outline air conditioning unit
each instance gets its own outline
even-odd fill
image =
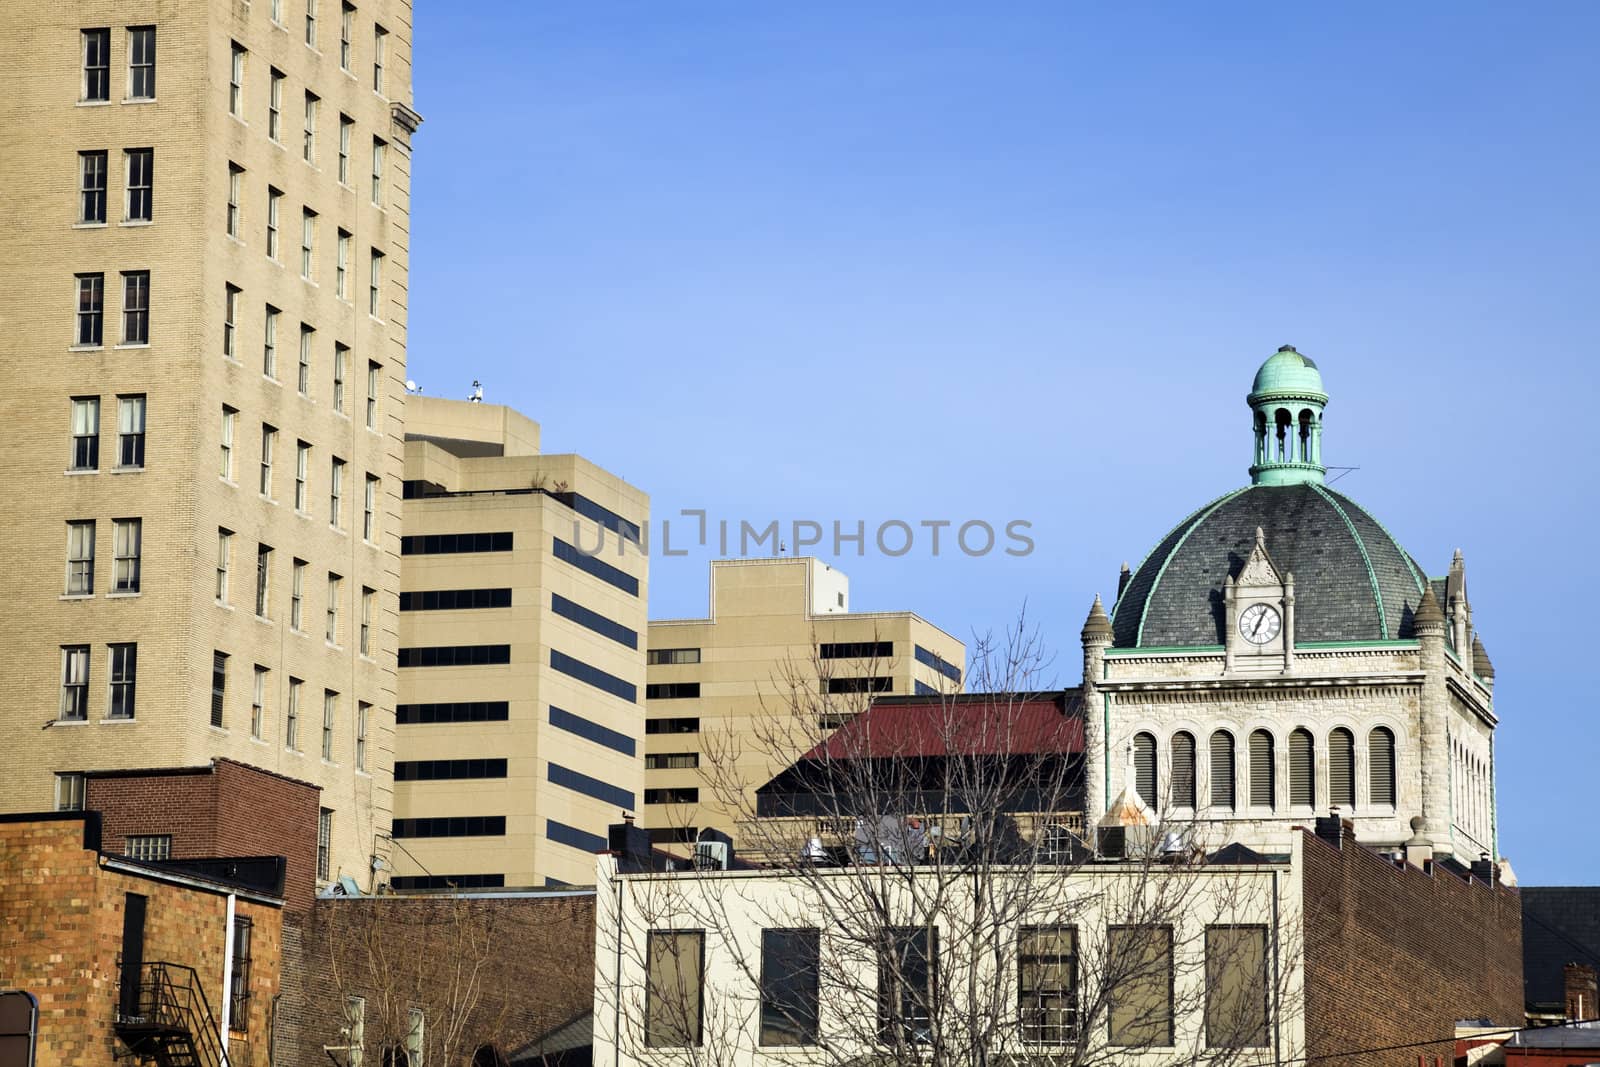
[[[696,870],[727,870],[729,865],[730,847],[725,841],[703,840],[695,844],[694,865]]]

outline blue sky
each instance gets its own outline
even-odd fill
[[[1024,606],[1055,654],[1054,681],[1077,683],[1078,630],[1094,594],[1114,595],[1117,572],[1198,504],[1245,481],[1250,447],[1245,395],[1257,364],[1286,342],[1319,361],[1329,389],[1326,461],[1359,468],[1337,484],[1375,513],[1432,574],[1463,548],[1476,621],[1498,669],[1501,846],[1526,884],[1600,882],[1595,776],[1600,730],[1590,676],[1596,600],[1593,405],[1600,280],[1598,7],[1592,4],[1105,5],[506,3],[420,4],[415,99],[427,121],[416,141],[410,373],[432,395],[466,396],[471,381],[542,422],[547,451],[578,451],[650,492],[657,519],[694,507],[737,523],[968,520],[1029,522],[1036,549],[1025,558],[940,553],[840,555],[856,610],[914,609],[958,636],[1004,628]],[[652,617],[704,614],[707,553],[652,560]]]

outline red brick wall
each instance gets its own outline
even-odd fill
[[[1470,883],[1443,871],[1430,875],[1410,866],[1403,868],[1352,841],[1339,848],[1303,832],[1307,1053],[1322,1067],[1416,1067],[1418,1054],[1453,1061],[1455,1021],[1485,1017],[1499,1025],[1522,1025],[1521,903],[1513,890]],[[1340,1053],[1402,1045],[1416,1046],[1349,1056]]]
[[[38,1064],[110,1063],[121,1047],[113,1029],[126,893],[147,897],[145,959],[194,967],[214,1017],[219,1020],[225,987],[223,975],[227,898],[223,894],[102,868],[97,852],[84,848],[83,817],[0,822],[0,984],[33,992],[40,1000]],[[232,1062],[238,1067],[266,1067],[270,1004],[280,985],[281,908],[239,899],[236,913],[252,919],[253,941],[250,1009],[243,1032],[234,1039]]]
[[[285,908],[296,914],[309,910],[315,891],[316,834],[320,792],[316,786],[220,758],[210,767],[109,773],[87,779],[85,807],[103,813],[104,850],[120,854],[126,835],[171,834],[174,859],[281,855],[286,858]]]

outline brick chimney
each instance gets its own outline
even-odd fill
[[[1600,1019],[1600,998],[1597,994],[1597,973],[1594,967],[1576,963],[1569,963],[1563,969],[1565,989],[1565,1016],[1568,1021],[1574,1022]]]

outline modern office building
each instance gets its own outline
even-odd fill
[[[367,887],[391,815],[390,754],[405,367],[411,137],[421,120],[411,106],[411,6],[408,0],[189,0],[137,5],[78,0],[65,4],[9,4],[0,50],[8,91],[0,96],[0,181],[7,203],[0,215],[0,413],[11,434],[2,469],[10,556],[0,580],[0,628],[9,650],[0,744],[7,757],[0,807],[17,812],[83,806],[83,772],[201,766],[221,757],[320,787],[318,881],[350,876]],[[153,830],[104,847],[155,859],[173,849],[172,835]]]
[[[526,887],[552,882],[589,884],[608,823],[637,806],[643,782],[643,698],[648,560],[639,546],[649,507],[647,495],[576,455],[540,455],[538,424],[503,406],[412,396],[407,410],[400,609],[393,883],[396,889]]]
[[[706,828],[733,834],[737,820],[753,811],[755,791],[878,694],[933,694],[959,691],[965,664],[965,644],[912,612],[850,612],[848,577],[811,556],[714,560],[710,580],[710,617],[701,619],[656,620],[649,623],[643,823],[657,844],[687,844]]]

